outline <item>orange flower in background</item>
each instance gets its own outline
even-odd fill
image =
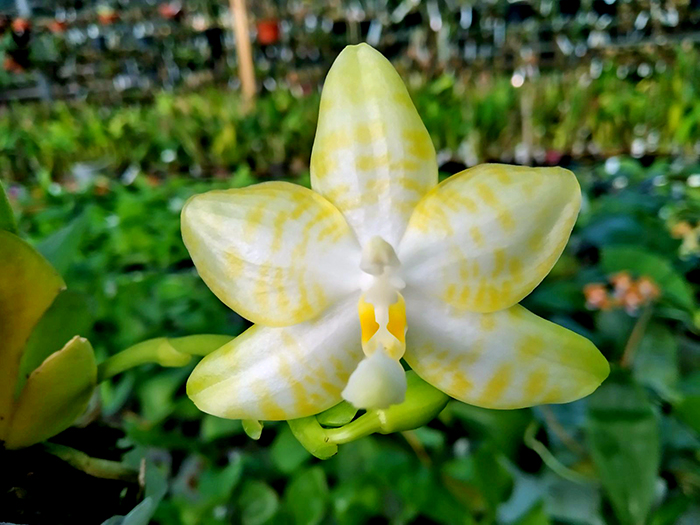
[[[624,308],[630,315],[634,315],[640,308],[657,300],[662,293],[659,287],[649,276],[643,276],[636,280],[632,278],[629,272],[624,271],[610,276],[607,283],[590,283],[584,286],[583,291],[586,301],[586,307],[591,310],[609,310],[613,308]]]

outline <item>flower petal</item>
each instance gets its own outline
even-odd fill
[[[187,383],[187,394],[202,411],[221,417],[233,419],[285,420],[309,416],[327,409],[341,401],[341,393],[350,375],[363,357],[360,342],[360,328],[355,307],[358,298],[353,295],[352,299],[343,300],[317,319],[289,327],[275,328],[254,326],[233,341],[204,358],[194,370]]]
[[[373,236],[380,236],[395,247],[400,239],[413,209],[422,196],[437,184],[437,165],[433,144],[400,77],[388,60],[367,44],[346,47],[336,59],[327,76],[322,93],[318,125],[311,160],[311,182],[313,189],[322,194],[340,209],[356,232],[362,245]]]
[[[404,357],[413,369],[426,381],[458,400],[481,407],[499,409],[511,409],[549,403],[563,403],[573,401],[592,393],[609,374],[609,364],[593,344],[582,336],[534,315],[519,305],[495,313],[483,314],[457,311],[438,301],[422,300],[418,297],[407,297],[408,315],[407,351]]]
[[[300,186],[283,182],[270,182],[244,188],[210,192],[191,198],[182,210],[182,236],[199,274],[221,301],[249,320],[269,326],[286,326],[313,318],[339,299],[358,288],[360,251],[352,231],[340,212],[331,204],[314,192]]]
[[[530,293],[549,272],[563,251],[577,217],[581,202],[579,183],[570,171],[559,168],[533,168],[492,164],[471,168],[446,180],[422,199],[412,216],[408,227],[397,252],[405,272],[404,277],[408,286],[416,287],[462,311],[491,312],[510,307]]]

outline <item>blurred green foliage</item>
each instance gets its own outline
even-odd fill
[[[247,437],[242,423],[201,414],[184,394],[184,383],[192,366],[179,369],[139,368],[101,385],[102,411],[98,421],[80,432],[107,425],[121,429],[121,439],[105,445],[127,452],[137,465],[143,456],[150,466],[145,499],[123,519],[115,517],[109,524],[137,525],[152,522],[178,525],[228,523],[352,524],[369,522],[550,524],[554,523],[691,524],[700,520],[700,348],[698,302],[700,253],[681,252],[677,224],[700,221],[700,189],[695,181],[700,165],[660,159],[647,166],[617,156],[599,165],[574,167],[584,190],[584,207],[568,248],[550,276],[524,303],[529,309],[592,338],[613,365],[613,376],[591,397],[574,403],[513,411],[491,411],[451,401],[437,419],[419,430],[384,436],[372,436],[341,446],[337,455],[321,463],[304,450],[285,423],[266,423],[257,442]],[[33,240],[53,263],[62,267],[70,289],[92,295],[95,322],[87,334],[102,358],[150,337],[204,333],[239,334],[248,324],[220,303],[199,279],[179,236],[179,212],[187,197],[210,189],[251,184],[261,178],[244,163],[229,178],[159,177],[139,169],[119,179],[92,172],[89,177],[67,178],[61,186],[47,178],[30,185],[12,184],[9,193],[21,232]],[[661,298],[646,306],[587,309],[584,286],[604,282],[621,270],[635,278],[648,277],[660,288]],[[69,231],[82,233],[70,254],[52,252],[52,246]],[[269,160],[266,147],[249,152],[255,163]],[[287,178],[305,184],[309,174],[303,169]]]
[[[159,92],[147,103],[113,106],[77,101],[11,106],[0,112],[0,178],[17,181],[60,180],[100,168],[127,176],[134,170],[152,173],[225,174],[246,163],[257,176],[279,178],[297,175],[307,169],[315,130],[319,100],[318,92],[296,98],[288,88],[279,88],[261,97],[254,110],[245,112],[238,97],[216,88],[196,93]],[[519,146],[526,145],[537,155],[574,155],[601,155],[606,157],[622,153],[649,154],[692,153],[700,133],[700,54],[695,49],[678,46],[667,72],[646,78],[619,77],[619,71],[627,67],[623,57],[601,59],[598,70],[589,64],[528,79],[522,87],[514,87],[509,76],[502,73],[476,74],[466,70],[459,75],[445,74],[436,80],[409,82],[414,100],[441,157],[467,163],[513,159]],[[417,78],[406,73],[404,78]]]

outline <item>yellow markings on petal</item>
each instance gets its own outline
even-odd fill
[[[535,288],[552,268],[564,249],[580,207],[580,190],[573,174],[560,168],[534,168],[500,165],[481,165],[448,178],[422,198],[411,217],[405,234],[396,252],[405,269],[405,279],[408,284],[434,297],[447,297],[448,304],[461,310],[487,313],[507,308],[520,301]],[[528,197],[525,187],[532,189]],[[467,293],[459,293],[466,287]]]
[[[471,226],[469,232],[472,238],[475,245],[480,248],[484,246],[485,242],[480,230],[478,226]]]
[[[404,357],[410,366],[425,380],[459,400],[469,404],[496,409],[515,409],[545,403],[561,403],[576,400],[593,392],[609,373],[609,364],[590,341],[568,330],[538,317],[519,306],[488,314],[461,312],[427,296],[419,307],[413,307],[416,301],[409,301],[407,317],[411,329],[408,333],[407,351]],[[473,388],[460,392],[454,386],[457,375],[469,379]],[[433,348],[441,348],[440,356]]]
[[[311,158],[311,186],[340,209],[354,229],[361,245],[377,234],[395,246],[400,239],[411,212],[421,197],[437,184],[437,165],[432,141],[414,107],[401,79],[392,66],[383,56],[365,44],[347,47],[336,59],[325,81],[321,101],[318,125]]]
[[[527,375],[524,387],[524,394],[527,399],[536,400],[542,398],[547,385],[547,381],[548,373],[546,367],[542,367],[531,372]]]
[[[344,300],[316,319],[284,328],[252,327],[236,339],[202,359],[191,375],[187,385],[187,393],[200,409],[210,414],[233,419],[284,420],[313,415],[338,403],[350,373],[357,366],[363,355],[359,345],[360,331],[352,305],[358,300],[356,296]]]
[[[473,383],[464,375],[460,373],[454,373],[451,379],[449,390],[450,393],[454,392],[463,395],[469,391],[473,389]]]
[[[481,394],[481,406],[497,405],[510,385],[512,380],[513,372],[513,363],[507,362],[499,366],[485,385]]]
[[[411,129],[407,129],[403,131],[403,139],[407,142],[409,154],[421,160],[432,160],[434,157],[434,149],[432,143],[426,140],[424,129],[413,130]]]
[[[251,321],[269,326],[284,326],[310,319],[321,312],[334,301],[357,287],[359,250],[354,234],[338,209],[314,192],[296,185],[280,182],[271,182],[240,189],[210,192],[190,199],[182,211],[182,236],[200,275],[210,288],[224,303]]]

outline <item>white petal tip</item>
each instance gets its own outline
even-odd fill
[[[404,402],[406,390],[406,377],[403,368],[399,362],[385,354],[383,350],[379,349],[370,356],[362,360],[350,377],[346,386],[342,393],[342,397],[358,409],[381,409]]]

